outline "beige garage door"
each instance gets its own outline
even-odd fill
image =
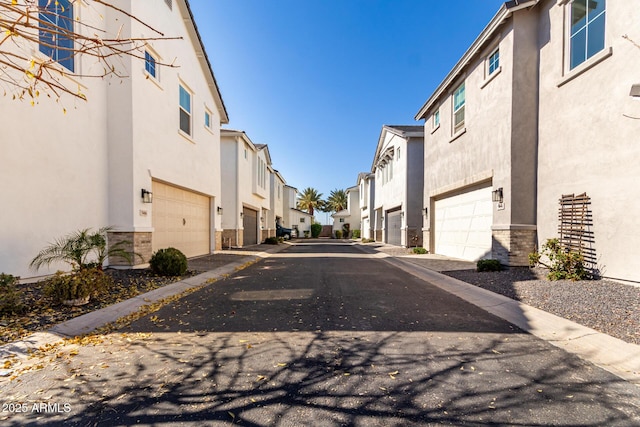
[[[169,247],[174,247],[182,251],[187,257],[191,257],[210,253],[210,201],[208,197],[163,183],[153,182],[153,215],[152,222],[154,229],[152,241],[153,251]]]
[[[472,261],[491,257],[493,209],[490,185],[461,193],[435,202],[435,253]]]

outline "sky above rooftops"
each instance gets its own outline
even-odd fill
[[[290,185],[300,189],[313,186],[326,197],[333,189],[345,189],[356,184],[358,173],[370,171],[382,125],[421,125],[413,117],[504,3],[497,0],[459,0],[455,1],[409,0],[189,0],[231,122],[224,127],[245,131],[254,144],[268,144],[273,164]]]

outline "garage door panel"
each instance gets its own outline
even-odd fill
[[[243,245],[250,245],[258,243],[257,228],[257,217],[258,215],[257,211],[247,208],[243,208]]]
[[[169,247],[174,247],[182,251],[187,257],[191,257],[210,253],[210,199],[205,196],[163,183],[153,182],[154,199],[153,206],[153,225],[154,229],[152,245],[154,251]]]
[[[389,244],[398,246],[401,245],[401,218],[400,211],[395,212],[387,214],[387,224],[386,228],[387,236],[387,243]]]
[[[436,253],[463,259],[476,260],[486,257],[491,251],[491,226],[493,222],[493,206],[491,200],[491,186],[478,189],[447,198],[435,201],[435,247]]]

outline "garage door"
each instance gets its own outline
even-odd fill
[[[397,211],[388,213],[387,216],[387,225],[386,229],[387,237],[387,244],[401,246],[401,228],[402,224],[401,217],[401,211]]]
[[[191,257],[210,253],[210,201],[208,197],[163,183],[153,182],[153,215],[152,222],[154,229],[152,240],[152,251],[169,247],[175,247],[184,253],[187,257]]]
[[[440,200],[435,201],[435,252],[439,254],[472,261],[484,258],[489,258],[491,254],[492,238],[491,232],[493,209],[491,194],[491,187],[487,186]]]
[[[250,245],[258,243],[257,232],[257,211],[246,208],[243,208],[243,229],[244,227],[243,236],[243,245]]]

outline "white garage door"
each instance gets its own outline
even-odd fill
[[[492,235],[491,231],[493,210],[491,192],[491,187],[487,186],[447,198],[435,201],[435,252],[439,254],[474,261],[485,258],[491,258]]]
[[[399,246],[401,245],[401,228],[402,224],[401,217],[401,211],[396,211],[388,213],[387,218],[387,224],[386,228],[387,236],[387,244]]]
[[[184,253],[187,257],[191,257],[210,253],[210,199],[202,195],[159,182],[153,182],[153,215],[152,222],[154,229],[152,240],[152,251],[169,247],[175,247]]]

